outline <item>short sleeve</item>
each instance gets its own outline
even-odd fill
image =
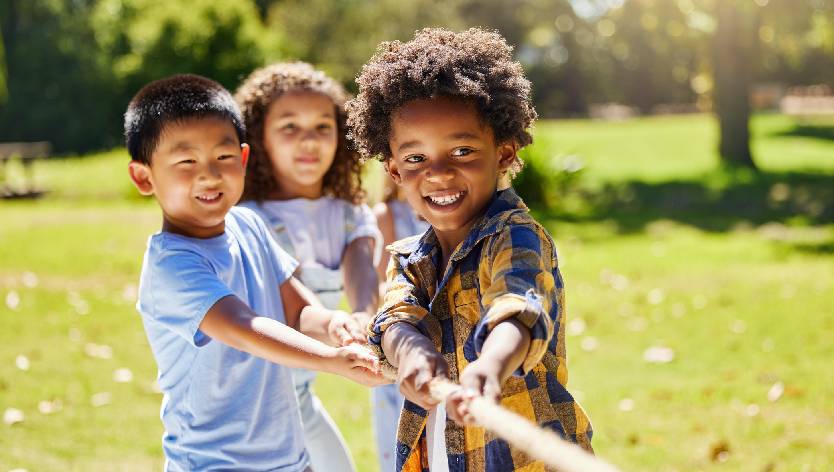
[[[273,233],[266,224],[259,213],[252,211],[252,219],[260,239],[263,243],[269,256],[274,268],[278,284],[281,284],[292,276],[299,264],[289,253],[280,246],[273,235]]]
[[[140,290],[138,306],[140,313],[154,322],[184,338],[197,347],[205,344],[211,340],[198,329],[207,311],[220,299],[233,294],[232,290],[218,277],[207,260],[195,252],[184,250],[162,250],[146,264],[146,269],[151,271],[144,279]]]
[[[427,301],[422,299],[419,294],[422,293],[415,284],[413,278],[405,271],[401,260],[404,256],[393,254],[389,263],[387,271],[387,289],[383,299],[383,304],[380,310],[370,323],[368,327],[368,333],[369,345],[385,366],[391,367],[382,350],[382,338],[386,330],[396,323],[403,322],[420,328],[420,323],[428,314],[426,307]]]
[[[476,352],[480,352],[489,333],[500,322],[513,318],[530,330],[531,340],[528,352],[517,375],[522,375],[534,367],[544,355],[559,319],[561,307],[561,280],[558,274],[551,241],[542,228],[535,225],[521,224],[509,224],[490,241],[488,259],[490,266],[488,286],[482,293],[482,302],[485,314],[477,326],[474,338]]]
[[[379,230],[376,217],[368,205],[364,204],[358,205],[349,205],[346,209],[346,226],[345,231],[346,237],[345,246],[357,239],[364,237],[369,237],[374,240],[375,244],[373,262],[375,267],[378,263],[382,253],[383,239],[380,230]]]

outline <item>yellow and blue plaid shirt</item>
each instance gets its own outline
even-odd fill
[[[477,358],[491,329],[504,320],[514,318],[530,329],[531,337],[530,347],[520,369],[502,385],[501,405],[591,451],[592,430],[588,417],[566,388],[567,374],[564,332],[564,289],[553,241],[544,228],[530,216],[525,205],[512,189],[498,191],[482,217],[453,253],[442,277],[438,280],[441,250],[433,231],[396,242],[388,247],[393,256],[387,272],[388,287],[381,310],[369,326],[370,343],[384,363],[388,363],[381,348],[382,336],[389,327],[398,322],[410,323],[432,340],[449,365],[449,378],[456,383],[462,370]],[[450,472],[473,472],[544,471],[544,464],[532,460],[491,433],[479,427],[461,427],[447,419],[445,434]],[[428,412],[406,399],[399,421],[397,444],[397,472],[428,472],[425,430]]]

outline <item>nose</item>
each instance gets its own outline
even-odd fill
[[[301,146],[306,150],[313,150],[319,145],[317,133],[315,129],[311,129],[304,132],[301,138]]]
[[[430,182],[439,183],[451,180],[454,176],[454,170],[447,159],[443,158],[433,159],[433,163],[427,167],[426,179]]]
[[[203,181],[207,183],[212,184],[219,182],[222,178],[222,173],[219,164],[215,161],[211,161],[204,166],[200,177]]]

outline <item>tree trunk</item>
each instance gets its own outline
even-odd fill
[[[720,125],[720,134],[719,153],[722,164],[731,167],[738,167],[756,169],[751,153],[749,128],[750,108],[749,100],[750,90],[750,50],[737,0],[718,0],[717,5],[717,28],[714,41],[714,95],[715,109]]]

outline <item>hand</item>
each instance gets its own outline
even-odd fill
[[[448,377],[448,368],[447,363],[441,354],[435,350],[420,347],[409,352],[400,359],[398,370],[398,382],[401,392],[406,398],[428,411],[439,403],[430,396],[429,382],[436,377]]]
[[[365,311],[357,311],[350,314],[355,321],[360,327],[363,332],[363,336],[366,328],[369,324],[373,318],[373,314]]]
[[[498,403],[501,397],[501,379],[499,378],[501,367],[499,362],[482,357],[469,364],[460,375],[460,382],[461,388],[447,398],[446,408],[449,417],[459,425],[469,425],[474,423],[474,419],[471,415],[469,409],[470,402],[473,398],[481,396],[488,400]]]
[[[328,325],[328,334],[333,345],[338,346],[346,346],[353,343],[365,344],[367,340],[363,327],[354,317],[345,312],[337,310],[333,310],[331,319]]]
[[[379,367],[379,360],[371,351],[366,348],[356,344],[336,348],[331,371],[332,372],[369,387],[390,383],[382,374]]]

